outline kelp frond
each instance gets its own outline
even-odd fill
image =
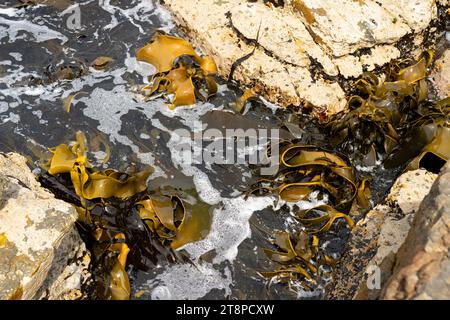
[[[150,85],[144,87],[144,91],[149,97],[159,93],[164,93],[166,96],[173,95],[172,101],[169,107],[172,108],[183,105],[191,105],[195,103],[198,98],[202,101],[206,101],[217,92],[217,85],[214,77],[217,72],[217,67],[214,61],[211,57],[202,57],[197,54],[190,43],[180,38],[161,34],[156,34],[152,41],[144,47],[138,50],[136,54],[137,59],[154,65],[158,72],[153,77]]]

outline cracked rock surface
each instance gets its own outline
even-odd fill
[[[299,106],[303,105],[312,106],[315,115],[334,114],[345,109],[346,105],[345,93],[341,84],[342,80],[357,77],[365,71],[370,71],[400,56],[400,50],[396,46],[404,37],[413,35],[414,43],[410,49],[417,50],[423,40],[422,34],[437,17],[437,4],[435,0],[412,1],[408,0],[363,0],[359,1],[349,0],[286,0],[284,7],[276,7],[265,4],[261,1],[229,0],[164,0],[165,5],[173,14],[175,21],[195,45],[216,60],[222,76],[228,77],[234,62],[254,51],[254,54],[237,65],[233,78],[252,88],[272,102],[286,106],[291,105]],[[442,5],[449,5],[444,1],[438,1]]]

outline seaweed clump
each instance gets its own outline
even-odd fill
[[[388,67],[385,74],[380,78],[369,72],[364,73],[362,77],[353,84],[358,94],[351,97],[348,102],[349,112],[336,115],[327,125],[330,134],[333,138],[331,142],[345,153],[351,155],[353,159],[366,166],[373,166],[385,160],[385,167],[389,168],[404,165],[417,156],[408,169],[418,168],[428,161],[422,161],[426,153],[436,159],[441,165],[435,165],[434,171],[442,166],[450,157],[448,135],[450,111],[448,98],[436,103],[426,101],[428,94],[427,72],[433,60],[434,52],[429,50],[423,53],[415,63],[410,60],[393,61]]]
[[[403,138],[401,143],[388,157],[384,163],[385,168],[398,167],[409,161],[406,170],[413,170],[423,168],[438,174],[440,170],[450,158],[450,97],[435,103],[429,102],[418,107],[417,112],[417,118],[410,124],[410,128]]]
[[[348,162],[339,155],[315,146],[299,144],[292,141],[286,141],[281,143],[279,147],[280,157],[279,169],[276,175],[269,179],[262,179],[253,185],[249,193],[261,195],[262,194],[273,193],[278,194],[281,200],[294,203],[302,200],[306,200],[314,191],[319,191],[325,196],[329,197],[330,201],[336,209],[348,214],[355,204],[363,208],[367,208],[370,195],[369,180],[360,180],[356,175],[355,171]]]
[[[353,162],[371,167],[383,163],[385,168],[393,168],[405,166],[407,171],[422,168],[438,173],[442,167],[450,158],[450,98],[435,102],[428,101],[428,85],[426,76],[433,59],[434,52],[430,50],[423,53],[417,61],[405,60],[391,62],[387,69],[386,73],[379,78],[375,74],[367,72],[353,84],[357,93],[349,99],[348,106],[349,112],[336,115],[325,126],[325,130],[331,137],[331,147],[347,155]],[[280,163],[278,173],[270,179],[262,179],[252,186],[249,193],[258,194],[276,193],[282,201],[294,203],[308,199],[313,192],[319,192],[319,196],[326,201],[311,209],[294,211],[295,218],[300,222],[303,228],[300,232],[275,232],[273,244],[279,251],[265,250],[268,257],[281,265],[275,271],[261,273],[269,277],[280,279],[290,285],[294,282],[300,282],[305,289],[317,283],[318,267],[326,265],[333,267],[334,262],[318,249],[320,234],[336,230],[335,221],[344,220],[350,229],[355,225],[351,215],[365,212],[370,204],[371,196],[369,179],[360,179],[349,161],[339,154],[313,145],[300,144],[293,141],[284,141],[279,145]]]
[[[279,265],[274,271],[264,272],[260,272],[261,275],[268,278],[275,279],[279,282],[288,285],[290,289],[295,290],[292,285],[299,282],[303,289],[312,290],[316,284],[320,266],[333,266],[334,261],[322,252],[319,247],[319,238],[315,235],[311,235],[306,232],[302,231],[292,234],[285,231],[275,231],[274,236],[273,243],[277,250],[268,249],[264,249],[265,254],[273,261]]]
[[[151,64],[155,66],[157,73],[151,78],[151,84],[144,87],[144,93],[150,97],[159,94],[165,94],[168,98],[172,95],[169,107],[172,109],[178,106],[195,104],[196,100],[206,101],[217,93],[217,85],[215,79],[215,75],[217,72],[217,67],[213,59],[207,56],[201,57],[197,54],[190,43],[180,38],[161,34],[156,34],[150,43],[137,51],[136,55],[137,59]]]
[[[368,208],[371,196],[368,179],[358,179],[355,171],[343,156],[315,146],[301,144],[294,141],[284,141],[279,146],[280,157],[279,170],[273,177],[262,179],[253,185],[248,193],[258,195],[275,194],[284,202],[294,204],[307,199],[314,193],[328,204],[322,204],[307,210],[294,210],[294,218],[304,227],[301,231],[292,233],[283,231],[275,232],[273,244],[278,250],[265,249],[266,256],[279,265],[274,272],[260,272],[264,276],[288,283],[289,287],[294,283],[300,283],[303,289],[310,289],[316,284],[319,277],[319,266],[326,266],[332,267],[334,262],[319,247],[319,235],[332,230],[336,230],[339,221],[343,220],[351,230],[355,224],[351,215]]]
[[[92,167],[87,157],[87,143],[84,134],[78,132],[75,141],[68,145],[62,144],[51,150],[52,156],[48,165],[48,172],[41,174],[40,179],[43,186],[53,191],[57,197],[73,204],[78,212],[78,221],[80,228],[90,244],[94,264],[93,273],[97,284],[96,293],[97,298],[122,300],[130,298],[130,281],[126,270],[128,265],[146,271],[163,263],[173,263],[187,258],[174,250],[171,245],[179,237],[185,239],[183,224],[186,213],[186,209],[182,199],[175,195],[162,194],[162,192],[148,191],[147,180],[152,172],[151,168],[131,175],[111,169],[99,170]]]

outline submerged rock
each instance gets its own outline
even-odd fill
[[[418,210],[421,202],[428,193],[437,175],[423,169],[407,172],[400,176],[394,184],[384,204],[380,204],[367,214],[363,220],[359,221],[353,231],[348,244],[348,249],[338,264],[333,282],[329,285],[326,296],[327,299],[377,299],[384,285],[390,277],[396,260],[395,256],[399,248],[403,244],[411,226],[415,214]]]
[[[221,75],[227,77],[235,67],[233,78],[255,89],[271,101],[284,105],[304,105],[313,106],[315,113],[319,115],[336,113],[345,109],[346,101],[344,90],[339,79],[357,77],[365,71],[369,71],[399,57],[402,49],[400,43],[405,36],[414,35],[414,45],[407,48],[408,53],[418,48],[426,37],[421,36],[438,16],[437,4],[435,0],[414,1],[404,0],[400,1],[388,0],[380,2],[373,0],[357,1],[347,0],[337,2],[333,0],[292,0],[284,1],[284,7],[276,7],[259,2],[239,0],[216,1],[212,0],[197,0],[187,2],[183,0],[164,0],[165,4],[173,14],[175,21],[190,38],[195,45],[213,57],[218,64]],[[343,19],[349,15],[352,19]]]
[[[0,154],[0,235],[2,239],[0,243],[0,299],[64,299],[81,297],[81,285],[88,277],[87,269],[89,262],[89,255],[75,227],[77,216],[75,209],[69,204],[57,199],[51,194],[40,186],[35,177],[26,164],[26,159],[18,154]]]
[[[450,259],[449,255],[450,239],[450,161],[445,167],[431,189],[430,193],[424,200],[414,218],[411,229],[406,239],[398,251],[392,277],[390,278],[381,295],[381,299],[450,299]]]

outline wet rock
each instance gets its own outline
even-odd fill
[[[431,76],[434,82],[434,86],[437,92],[438,98],[442,99],[446,98],[450,96],[450,49],[447,49],[439,59],[435,62],[435,66]]]
[[[400,56],[400,50],[395,46],[403,36],[416,34],[414,45],[419,46],[424,39],[420,35],[437,16],[437,7],[434,0],[415,1],[404,0],[400,1],[388,0],[380,2],[373,0],[357,1],[349,0],[337,2],[333,0],[285,0],[285,7],[277,7],[265,4],[261,1],[229,0],[225,1],[205,0],[186,1],[182,0],[164,0],[165,4],[173,14],[175,21],[196,46],[215,59],[219,67],[221,75],[227,77],[236,61],[253,52],[251,56],[237,64],[233,78],[248,86],[253,88],[272,102],[286,106],[291,105],[304,105],[313,106],[316,115],[333,114],[345,109],[346,103],[345,95],[338,76],[353,78],[384,64]],[[347,20],[342,17],[353,17]]]
[[[411,229],[406,239],[400,248],[396,257],[396,261],[392,276],[383,290],[381,297],[385,299],[450,299],[450,260],[449,256],[450,238],[450,163],[447,164],[434,184],[429,194],[424,200],[414,218]]]
[[[411,226],[412,220],[419,207],[422,200],[428,193],[437,175],[421,169],[404,173],[397,179],[385,201],[385,203],[377,206],[367,214],[365,218],[358,222],[352,233],[348,245],[348,249],[339,262],[334,276],[334,280],[327,289],[326,299],[377,299],[383,287],[391,275],[395,260],[395,256],[399,248],[403,244]]]
[[[62,201],[55,199],[53,195],[41,187],[26,164],[26,158],[16,154],[0,154],[0,234],[5,239],[0,247],[0,299],[33,299],[44,298],[59,299],[74,290],[81,288],[82,274],[86,274],[88,258],[84,245],[74,225],[77,217],[77,213],[72,206]]]

